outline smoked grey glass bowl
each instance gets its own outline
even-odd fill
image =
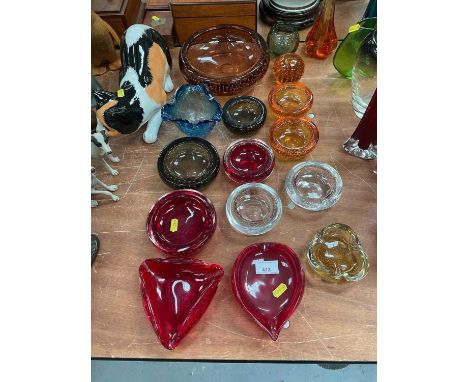
[[[310,211],[319,211],[327,209],[337,203],[341,196],[343,185],[341,176],[335,168],[326,163],[315,161],[306,161],[295,165],[289,172],[286,178],[285,184],[286,192],[290,199],[289,208],[294,208],[296,205]]]
[[[281,200],[277,192],[270,187],[262,183],[247,183],[236,188],[229,196],[226,205],[226,214],[229,222],[234,229],[243,234],[248,235],[261,235],[273,229],[278,223],[282,214],[282,205]]]
[[[256,97],[250,96],[238,96],[230,99],[224,104],[222,117],[224,125],[232,131],[239,134],[247,134],[258,130],[264,125],[267,115],[267,109],[264,103]]]

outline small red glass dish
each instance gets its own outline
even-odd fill
[[[213,298],[224,272],[222,267],[216,264],[207,263],[197,259],[179,258],[162,259],[156,258],[146,260],[139,266],[140,286],[144,308],[154,330],[163,346],[170,350],[174,349],[185,335],[196,325],[208,307]]]
[[[148,215],[147,222],[147,232],[152,243],[162,251],[168,254],[181,257],[190,256],[196,253],[204,246],[214,233],[216,226],[216,213],[212,203],[203,193],[189,189],[184,189],[171,192],[161,197],[155,204]]]
[[[229,145],[224,154],[223,161],[223,165],[225,172],[229,178],[238,183],[260,182],[266,179],[271,173],[274,167],[275,161],[273,150],[264,142],[258,139],[240,139]]]
[[[284,325],[297,308],[303,296],[305,284],[305,276],[297,255],[291,248],[281,243],[266,242],[251,245],[245,248],[239,255],[234,264],[231,277],[231,284],[234,295],[244,310],[276,341]]]

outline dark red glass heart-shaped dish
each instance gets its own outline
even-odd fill
[[[170,258],[164,259],[156,258],[146,260],[139,266],[140,284],[144,308],[154,330],[162,345],[170,350],[174,350],[184,336],[196,325],[208,307],[214,296],[220,281],[224,273],[223,268],[217,264],[207,263],[197,259],[186,258]]]
[[[212,236],[216,227],[216,213],[212,203],[203,193],[189,189],[184,189],[171,192],[161,197],[155,204],[148,215],[147,222],[147,232],[150,239],[154,245],[164,252],[171,255],[184,257],[193,255],[201,249]]]
[[[263,329],[267,331],[271,338],[276,341],[284,325],[297,308],[303,296],[305,281],[304,273],[296,253],[289,247],[280,243],[266,242],[251,245],[245,248],[238,256],[233,267],[231,278],[231,284],[234,295],[242,307]]]

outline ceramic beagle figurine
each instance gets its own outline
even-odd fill
[[[168,46],[159,33],[149,26],[136,24],[128,28],[124,34],[121,50],[122,68],[120,72],[120,88],[116,93],[99,90],[92,90],[97,103],[96,112],[98,121],[97,130],[106,130],[108,136],[112,137],[121,134],[130,134],[138,130],[143,124],[148,123],[142,139],[147,143],[152,143],[156,142],[161,120],[161,107],[166,103],[167,97],[166,92],[173,91],[173,85],[170,75],[170,70],[172,62]]]

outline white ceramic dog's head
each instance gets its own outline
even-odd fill
[[[109,139],[106,134],[107,133],[103,130],[101,131],[93,131],[91,135],[91,141],[100,151],[102,155],[107,155],[112,154],[112,151],[108,143]]]

